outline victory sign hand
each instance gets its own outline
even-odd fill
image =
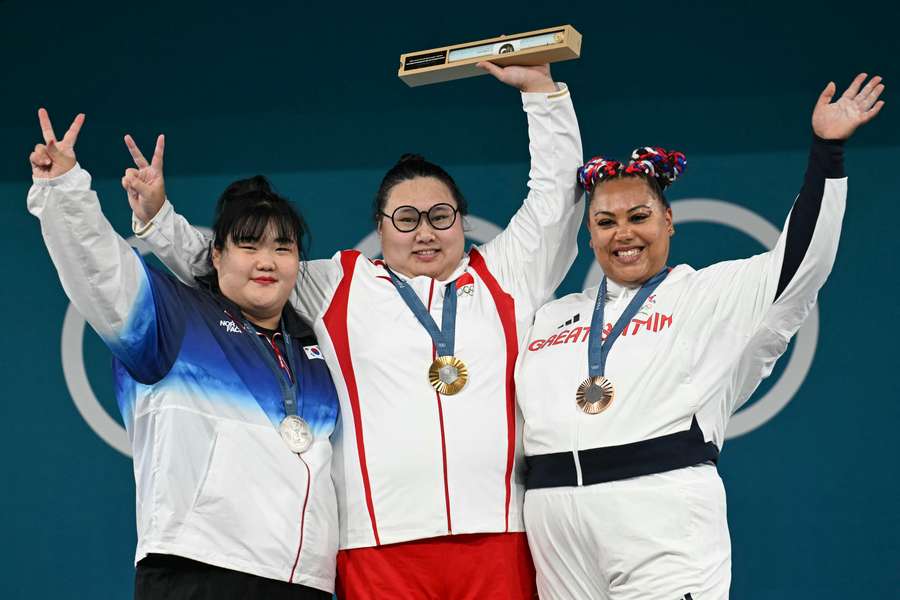
[[[149,222],[155,216],[162,206],[166,198],[163,173],[163,160],[165,140],[163,135],[158,136],[153,156],[149,164],[130,135],[126,135],[124,140],[137,168],[128,168],[120,182],[127,193],[130,206],[138,219],[145,223]]]
[[[29,157],[33,178],[47,179],[57,177],[71,170],[76,163],[74,148],[78,135],[85,119],[85,114],[78,114],[73,121],[62,140],[57,140],[48,113],[45,108],[40,108],[37,113],[45,144],[37,144]]]

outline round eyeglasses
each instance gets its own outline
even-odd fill
[[[424,214],[431,227],[437,230],[445,230],[450,228],[455,222],[458,210],[448,203],[439,203],[434,205],[428,211],[421,211],[412,206],[401,206],[395,209],[391,214],[381,211],[382,215],[390,218],[393,225],[399,232],[411,232],[417,229]]]

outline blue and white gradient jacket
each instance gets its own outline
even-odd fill
[[[133,447],[138,541],[136,562],[150,553],[175,555],[238,571],[333,591],[338,537],[336,497],[330,474],[332,450],[329,440],[339,414],[335,388],[311,330],[289,310],[285,321],[299,376],[297,412],[312,425],[317,440],[302,456],[290,452],[276,430],[285,415],[278,380],[241,326],[239,309],[219,295],[186,286],[148,266],[104,218],[89,174],[78,166],[51,181],[36,179],[28,195],[28,208],[40,221],[43,236],[66,293],[113,353],[117,400]]]

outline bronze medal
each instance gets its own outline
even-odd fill
[[[429,368],[428,373],[428,377],[432,386],[437,392],[447,395],[453,395],[461,391],[466,385],[468,378],[468,370],[465,364],[459,359],[453,356],[440,356],[435,359]]]
[[[603,376],[594,376],[586,379],[580,384],[576,393],[576,402],[579,408],[584,412],[591,415],[598,414],[608,408],[614,399],[615,392],[614,387],[610,380]]]

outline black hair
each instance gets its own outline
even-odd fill
[[[212,249],[223,250],[229,239],[235,244],[260,241],[269,228],[273,228],[278,242],[295,242],[300,262],[305,261],[309,239],[309,230],[302,216],[286,198],[276,193],[267,178],[260,174],[250,178],[235,181],[228,186],[217,201],[212,241],[208,256],[209,272],[198,279],[214,291],[219,292],[217,271],[212,263]]]
[[[664,193],[663,187],[657,177],[642,173],[634,173],[620,172],[619,174],[607,177],[595,184],[591,192],[590,199],[592,201],[594,196],[603,183],[620,179],[630,178],[634,178],[643,180],[651,192],[662,204],[666,208],[672,208]]]
[[[423,156],[415,154],[403,154],[394,166],[390,168],[384,176],[378,190],[373,203],[373,218],[376,224],[380,223],[387,200],[393,188],[402,182],[419,177],[432,177],[442,182],[450,191],[453,198],[456,202],[458,214],[464,216],[468,214],[467,202],[452,177],[441,167],[427,160]]]

